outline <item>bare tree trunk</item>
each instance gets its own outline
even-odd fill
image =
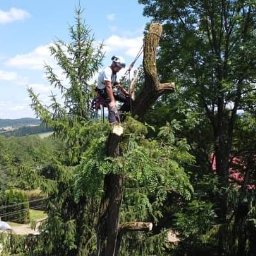
[[[98,255],[115,255],[116,251],[116,243],[118,234],[119,216],[119,212],[121,204],[123,193],[123,185],[124,177],[121,175],[113,174],[109,174],[105,176],[104,186],[105,194],[103,199],[102,197],[101,210],[102,214],[99,219],[98,236]]]
[[[118,174],[110,173],[105,176],[104,183],[104,194],[102,199],[100,209],[100,214],[98,222],[97,239],[97,255],[101,256],[106,255],[115,255],[116,242],[118,233],[119,217],[119,211],[121,204],[123,193],[123,187],[124,177]],[[121,139],[122,131],[122,127],[118,126],[114,126],[112,132],[109,136],[107,144],[107,152],[108,156],[114,157],[120,155],[119,143]]]
[[[118,242],[119,222],[119,213],[123,195],[124,179],[123,175],[110,173],[112,174],[106,175],[104,182],[104,195],[101,202],[100,213],[97,232],[97,256],[111,256],[118,255],[120,240]],[[155,102],[161,94],[174,91],[174,84],[160,84],[157,76],[156,61],[156,51],[162,31],[162,25],[154,23],[150,26],[148,34],[145,36],[144,45],[144,58],[143,63],[145,75],[145,82],[140,94],[139,94],[132,107],[132,114],[140,119]],[[108,156],[115,157],[120,155],[119,144],[122,138],[120,134],[112,133],[110,134],[107,145]]]
[[[162,27],[159,23],[155,23],[150,25],[149,31],[146,35],[144,41],[144,46],[143,65],[145,77],[145,81],[140,94],[136,98],[134,103],[132,107],[132,114],[140,119],[141,119],[151,106],[155,103],[159,96],[165,93],[174,92],[174,83],[160,83],[157,73],[156,60],[156,51],[162,32]]]

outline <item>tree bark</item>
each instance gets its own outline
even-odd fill
[[[133,116],[138,116],[139,119],[143,119],[143,116],[162,94],[166,93],[173,92],[175,87],[174,83],[160,83],[158,76],[156,62],[156,52],[162,32],[162,27],[159,23],[154,23],[150,25],[149,31],[144,38],[143,61],[143,66],[145,78],[145,81],[141,90],[139,94],[136,98],[133,104],[132,108],[132,112]]]
[[[123,185],[124,179],[123,175],[111,173],[105,176],[104,183],[104,194],[102,200],[101,199],[100,213],[97,230],[97,255],[100,256],[111,255],[115,255],[116,243],[117,238],[118,234],[119,216],[119,212],[121,204],[123,193]],[[109,136],[106,147],[107,147],[107,155],[113,157],[120,155],[119,144],[123,131],[121,126],[118,125],[113,127],[112,131]]]
[[[104,195],[101,202],[97,231],[97,256],[111,256],[118,255],[120,240],[118,237],[120,229],[119,220],[119,213],[123,195],[124,181],[124,176],[120,174],[114,174],[114,172],[105,176],[104,185]],[[163,93],[172,92],[174,91],[174,83],[167,83],[161,84],[158,79],[156,65],[156,51],[162,31],[162,25],[155,23],[150,26],[149,31],[144,40],[144,54],[143,63],[145,75],[145,81],[140,93],[134,102],[132,109],[132,115],[142,119],[144,115],[147,111]],[[115,133],[111,133],[107,143],[107,152],[108,156],[115,157],[120,155],[119,143],[122,137]]]

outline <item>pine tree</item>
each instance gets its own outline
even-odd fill
[[[51,94],[51,104],[47,107],[40,101],[38,96],[30,87],[29,92],[32,102],[32,107],[41,120],[54,130],[55,135],[66,141],[67,145],[67,152],[70,156],[70,164],[75,164],[78,160],[80,152],[77,152],[76,149],[81,150],[83,144],[87,144],[81,140],[88,139],[79,134],[84,133],[83,128],[89,126],[88,124],[91,120],[90,103],[92,99],[94,90],[94,85],[90,84],[91,81],[101,65],[101,62],[104,56],[102,52],[103,44],[99,45],[98,48],[94,47],[95,40],[90,34],[90,29],[83,23],[82,18],[83,11],[80,7],[76,9],[76,24],[70,27],[70,35],[71,41],[67,43],[61,40],[57,40],[50,48],[51,55],[52,55],[61,69],[64,80],[59,77],[51,66],[47,65],[45,67],[48,80],[53,87],[58,90],[58,94]],[[61,95],[61,101],[59,98]]]
[[[95,142],[94,138],[102,138],[108,129],[103,125],[91,119],[90,104],[93,94],[95,85],[90,84],[99,67],[104,56],[102,52],[103,44],[96,46],[90,30],[84,23],[82,19],[83,9],[79,6],[75,12],[75,25],[69,28],[71,42],[65,42],[61,40],[57,40],[50,48],[51,53],[60,68],[65,79],[61,79],[54,71],[54,68],[48,65],[45,66],[47,78],[57,94],[51,94],[51,104],[46,106],[32,89],[28,91],[32,101],[32,108],[43,123],[52,128],[55,136],[61,139],[64,143],[65,147],[61,155],[66,157],[60,159],[56,159],[56,164],[54,168],[56,178],[54,187],[48,188],[49,200],[47,209],[48,215],[48,219],[42,227],[42,229],[38,244],[34,251],[34,255],[88,255],[93,248],[94,236],[94,219],[97,212],[97,198],[81,196],[77,201],[74,190],[75,168],[79,163],[83,153],[91,147]]]

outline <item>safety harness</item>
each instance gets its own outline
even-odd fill
[[[94,114],[96,113],[100,110],[102,110],[103,114],[102,112],[103,119],[104,121],[104,108],[107,107],[108,107],[108,103],[107,99],[106,90],[104,89],[95,89],[96,93],[96,97],[92,100],[91,105],[91,111],[94,113],[93,116],[98,116]],[[129,76],[129,82],[130,80],[130,73],[136,62],[142,53],[143,51],[143,45],[142,45],[138,53],[133,61],[129,66],[125,73],[124,72],[124,77]]]

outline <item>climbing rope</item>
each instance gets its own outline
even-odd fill
[[[129,75],[128,79],[129,83],[131,83],[131,79],[130,75],[131,71],[134,66],[136,62],[139,58],[143,51],[143,43],[142,45],[134,59],[131,63],[130,65],[124,74],[124,80],[126,76]],[[130,96],[130,111],[132,111],[132,99]]]
[[[135,58],[132,63],[131,63],[129,67],[126,71],[124,75],[127,75],[129,72],[129,75],[131,70],[134,66],[134,65],[142,53],[143,51],[143,45],[142,45]]]

